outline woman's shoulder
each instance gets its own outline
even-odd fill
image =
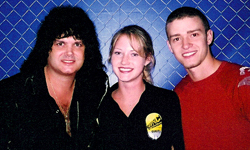
[[[169,95],[167,96],[174,95],[175,97],[176,93],[172,90],[171,90],[160,87],[147,83],[146,84],[146,90],[150,92],[151,94],[156,95],[160,95],[164,96]]]
[[[171,111],[172,113],[178,111],[180,108],[180,104],[179,99],[177,95],[174,91],[151,85],[149,85],[142,98],[142,99],[144,102],[143,106],[144,105],[145,105],[144,109],[148,109],[151,112],[156,112],[163,116],[167,116]]]

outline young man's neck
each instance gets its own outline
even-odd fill
[[[217,71],[217,70],[221,64],[221,61],[218,60],[213,57],[211,59],[206,61],[202,62],[202,64],[194,68],[188,69],[185,70],[188,72],[188,73],[190,77],[194,82],[202,80],[208,77]]]

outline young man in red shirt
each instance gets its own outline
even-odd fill
[[[218,60],[212,56],[210,46],[213,40],[213,33],[205,16],[197,9],[189,7],[183,7],[177,9],[170,14],[167,20],[166,27],[166,31],[168,39],[167,43],[171,52],[175,55],[176,59],[184,66],[188,74],[176,87],[175,89],[180,99],[182,115],[182,120],[185,146],[187,150],[205,149],[240,150],[250,149],[250,69],[236,64]]]

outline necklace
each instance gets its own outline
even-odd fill
[[[57,96],[57,95],[52,84],[48,75],[47,68],[46,66],[45,68],[45,72],[47,75],[48,80],[51,86],[53,92],[55,96],[55,100],[56,102],[59,107],[59,108],[63,115],[65,120],[66,130],[66,131],[71,138],[71,132],[70,121],[69,114],[70,106],[67,108],[66,109],[62,107],[62,106],[59,102]],[[73,85],[74,83],[74,85],[72,93],[71,100],[72,101],[73,94],[74,92],[75,84],[76,80],[75,79]]]

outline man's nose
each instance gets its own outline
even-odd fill
[[[191,43],[189,38],[183,38],[182,41],[182,45],[183,49],[188,49],[194,44]]]
[[[73,46],[69,45],[66,47],[66,53],[68,54],[72,54],[73,52]]]

